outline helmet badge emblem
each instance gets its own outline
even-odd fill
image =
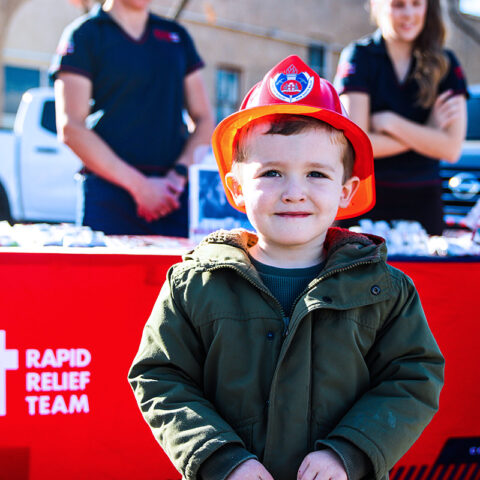
[[[286,69],[284,73],[278,73],[270,79],[270,89],[273,95],[279,99],[285,102],[291,103],[299,101],[306,97],[312,90],[314,82],[314,77],[305,72],[298,73],[297,68],[292,64]]]

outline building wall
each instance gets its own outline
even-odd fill
[[[308,61],[308,47],[312,45],[325,46],[325,76],[332,80],[341,48],[349,42],[373,30],[374,26],[370,22],[364,0],[297,0],[293,2],[285,0],[190,0],[180,19],[191,33],[207,66],[204,73],[211,102],[215,104],[216,86],[216,69],[220,67],[232,68],[239,72],[240,99],[256,81],[260,80],[269,68],[287,55],[296,54]],[[64,26],[83,13],[66,0],[29,0],[19,9],[10,26],[4,51],[4,61],[6,65],[33,67],[46,71]],[[448,45],[454,49],[466,71],[469,83],[480,83],[479,45],[465,35],[449,21],[445,14],[449,31]],[[168,15],[178,2],[173,0],[152,0],[152,11],[162,15]],[[475,28],[480,28],[480,21],[472,21]]]
[[[265,0],[261,2],[257,0],[213,0],[207,1],[191,0],[181,18],[194,37],[200,51],[207,64],[205,73],[211,98],[214,99],[215,81],[215,67],[220,66],[228,66],[236,68],[241,72],[241,96],[243,96],[253,84],[260,80],[269,68],[288,55],[297,54],[308,62],[308,49],[310,45],[324,46],[326,50],[326,66],[325,76],[332,79],[335,71],[338,55],[342,47],[351,39],[345,34],[349,30],[367,32],[372,29],[362,0],[302,0],[295,2],[296,9],[291,7],[291,2],[283,0]],[[344,11],[356,9],[361,13],[355,17],[343,15],[349,20],[341,22],[338,7],[341,2]],[[154,1],[152,5],[161,13],[164,5],[172,2]],[[208,16],[214,11],[213,19]]]
[[[11,22],[4,51],[4,62],[13,65],[35,66],[47,69],[62,31],[64,27],[82,12],[66,0],[28,0],[18,11]]]
[[[447,46],[455,52],[459,59],[466,73],[467,79],[470,84],[476,84],[480,83],[480,44],[476,42],[469,36],[465,34],[454,24],[449,16],[445,14],[447,30]],[[464,20],[468,26],[477,32],[477,38],[480,38],[480,18],[464,17]],[[447,0],[443,0],[444,5],[446,6]]]

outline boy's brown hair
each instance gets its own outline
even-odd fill
[[[233,164],[245,162],[248,158],[247,145],[247,140],[249,135],[256,126],[263,125],[269,125],[268,130],[262,133],[264,135],[281,135],[288,136],[302,133],[303,132],[315,130],[323,131],[329,135],[331,143],[342,147],[342,162],[344,170],[343,182],[349,179],[352,175],[355,157],[354,149],[350,141],[346,137],[342,131],[335,128],[323,121],[313,117],[302,115],[279,114],[263,117],[250,123],[240,130],[237,134],[232,158]]]

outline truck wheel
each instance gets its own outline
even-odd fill
[[[0,221],[6,220],[10,223],[13,223],[11,215],[9,203],[7,195],[3,186],[0,183]]]

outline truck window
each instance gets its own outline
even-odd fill
[[[56,135],[57,131],[56,129],[55,116],[55,104],[54,100],[49,100],[44,103],[41,120],[41,125],[42,127]]]

